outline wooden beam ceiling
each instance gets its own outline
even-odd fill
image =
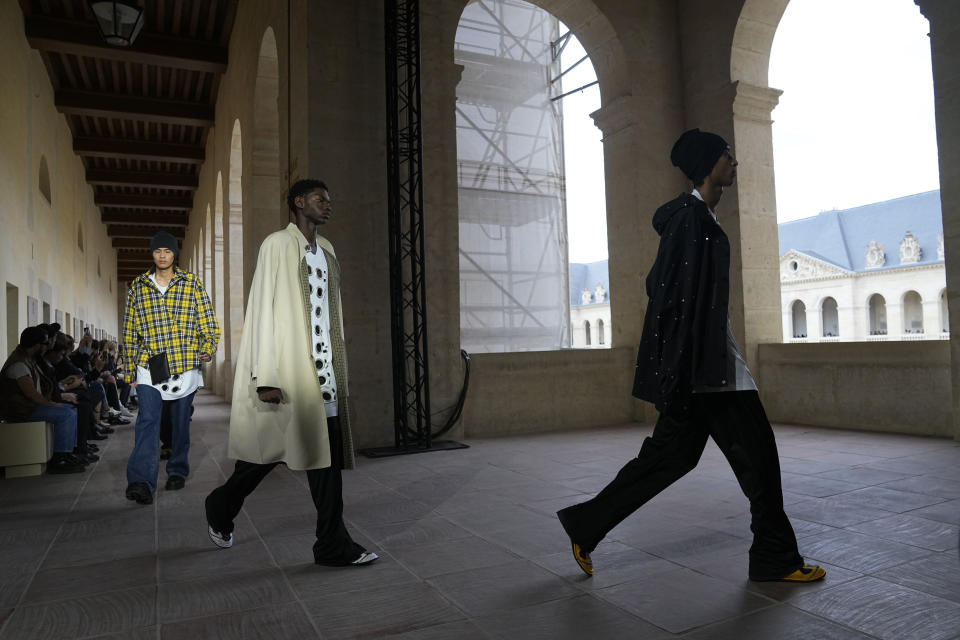
[[[202,164],[205,158],[204,148],[194,145],[106,138],[74,137],[74,151],[82,157],[90,157],[109,158],[121,160],[134,160],[190,164]]]
[[[128,224],[162,226],[177,226],[186,227],[188,223],[187,216],[185,212],[174,213],[170,212],[162,212],[140,211],[133,212],[129,211],[124,211],[106,210],[101,215],[101,221],[110,224]]]
[[[119,277],[136,276],[150,266],[149,240],[160,228],[169,231],[182,242],[199,181],[199,166],[204,162],[207,131],[214,123],[218,83],[228,64],[228,46],[239,0],[149,0],[143,4],[147,13],[144,29],[130,47],[112,47],[103,41],[86,0],[18,0],[24,15],[24,33],[30,45],[40,53],[53,87],[55,104],[73,133],[73,148],[82,160],[111,243],[118,251]]]
[[[126,48],[107,45],[102,38],[96,25],[86,21],[66,19],[34,14],[25,18],[25,34],[31,47],[40,50],[96,59],[114,60],[161,67],[182,69],[207,73],[223,74],[227,68],[228,56],[226,47],[190,38],[185,38],[146,32],[140,34],[132,47]]]
[[[87,169],[86,174],[87,183],[97,186],[116,186],[150,188],[194,190],[198,187],[198,176],[189,174],[162,172],[132,171],[93,169]]]
[[[90,91],[58,90],[55,94],[55,105],[60,112],[65,114],[94,117],[115,118],[143,122],[148,122],[195,127],[208,127],[214,124],[214,108],[210,105],[183,101],[99,93]]]

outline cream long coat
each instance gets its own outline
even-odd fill
[[[231,412],[228,454],[233,458],[255,463],[285,462],[293,470],[325,468],[332,464],[324,404],[313,355],[313,342],[308,314],[310,309],[305,256],[306,238],[291,222],[285,229],[268,235],[261,246],[247,305],[235,375]],[[327,259],[331,341],[338,396],[338,414],[343,432],[345,468],[353,468],[355,460],[349,422],[347,369],[343,338],[339,264],[329,241],[318,235],[317,242]],[[282,389],[285,401],[279,405],[259,401],[256,388],[265,386]]]

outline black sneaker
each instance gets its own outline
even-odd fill
[[[115,431],[116,430],[111,427],[107,426],[100,426],[98,429],[99,433],[104,434],[111,434],[115,432]]]
[[[47,465],[47,473],[54,474],[80,473],[85,470],[85,466],[70,454],[62,453],[54,453]]]
[[[160,460],[167,460],[171,457],[172,453],[172,449],[169,447],[161,447],[159,456]]]
[[[138,504],[145,505],[150,505],[153,501],[153,496],[148,484],[141,482],[136,482],[129,485],[128,486],[125,494],[127,499],[136,501]]]
[[[185,484],[185,480],[183,477],[175,475],[170,475],[165,485],[165,490],[179,490],[184,488]]]
[[[88,442],[85,445],[86,449],[94,453],[98,453],[100,449],[98,445]]]
[[[74,454],[74,456],[86,464],[93,463],[99,461],[100,457],[85,447],[78,447]]]

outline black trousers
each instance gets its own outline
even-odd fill
[[[562,510],[558,514],[572,540],[589,552],[619,523],[671,484],[696,467],[704,449],[708,437],[712,437],[729,462],[750,505],[753,542],[749,552],[750,562],[749,574],[752,579],[781,578],[803,565],[792,526],[784,511],[778,455],[774,435],[756,391],[693,394],[691,414],[682,418],[661,414],[651,436],[645,440],[637,457],[626,464],[613,481],[591,500]]]
[[[316,541],[313,548],[315,561],[322,564],[350,563],[364,553],[364,548],[352,540],[343,521],[343,508],[341,471],[343,467],[343,445],[341,428],[338,417],[327,418],[331,455],[331,466],[323,469],[312,469],[307,471],[308,483],[317,512]],[[206,513],[209,524],[220,533],[231,533],[234,528],[233,520],[240,511],[245,500],[278,463],[260,464],[237,460],[234,472],[225,484],[214,490],[206,499]]]

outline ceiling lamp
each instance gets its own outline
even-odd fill
[[[131,3],[108,0],[88,0],[88,4],[96,19],[101,36],[109,45],[125,47],[131,45],[138,35],[144,23],[143,8]]]

